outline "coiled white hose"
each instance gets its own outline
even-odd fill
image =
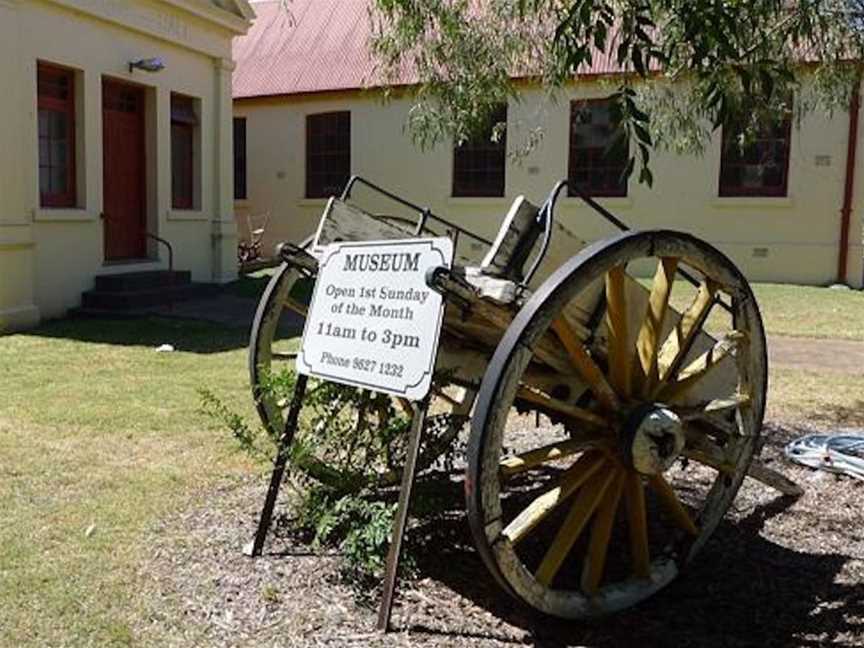
[[[792,461],[802,465],[835,473],[848,475],[856,479],[864,481],[864,436],[849,434],[811,434],[791,442],[785,447],[785,455]]]

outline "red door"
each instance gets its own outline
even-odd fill
[[[144,113],[144,94],[142,88],[114,81],[103,80],[103,193],[104,251],[106,260],[142,259],[146,257]]]

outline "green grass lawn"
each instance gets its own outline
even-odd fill
[[[767,334],[801,337],[830,338],[864,341],[864,291],[784,284],[754,283],[752,287],[760,307]],[[234,295],[256,298],[260,295],[273,273],[274,269],[265,269],[242,277],[228,288]],[[676,281],[671,302],[678,308],[684,307],[692,297],[692,288],[685,280]],[[650,285],[650,280],[643,280],[643,284]]]
[[[134,573],[142,554],[142,533],[169,510],[184,506],[218,480],[250,471],[224,431],[214,429],[198,412],[198,387],[208,386],[240,411],[252,413],[245,378],[245,334],[196,323],[153,320],[125,322],[86,321],[50,323],[31,333],[0,338],[0,516],[5,522],[0,528],[0,646],[108,646],[133,644],[132,623],[139,615]],[[155,353],[155,346],[170,342],[178,349],[173,353]]]
[[[766,329],[769,333],[793,336],[858,340],[864,340],[864,291],[772,284],[754,284],[754,291],[764,319]]]
[[[29,333],[0,337],[0,514],[5,523],[0,528],[0,646],[105,646],[142,645],[135,626],[145,612],[138,595],[137,572],[146,553],[146,532],[169,512],[183,509],[207,495],[217,482],[253,472],[254,467],[236,451],[227,431],[215,428],[199,411],[198,388],[206,386],[236,410],[253,417],[245,370],[246,332],[197,323],[153,319],[142,321],[65,321],[49,323]],[[755,286],[769,333],[864,340],[864,293],[763,284]],[[862,425],[860,377],[774,369],[768,415],[782,419],[795,418]],[[254,298],[266,281],[266,273],[237,283],[234,293]],[[164,343],[175,345],[176,353],[156,353],[154,348]]]
[[[764,283],[755,283],[752,287],[761,311],[766,332],[770,335],[783,335],[799,337],[830,338],[864,341],[864,291]],[[675,282],[670,303],[679,310],[688,305],[695,291],[687,281],[680,280]],[[712,313],[712,318],[723,317],[723,312],[716,307]],[[650,279],[640,279],[642,284],[650,287]],[[710,318],[706,328],[712,330],[712,324]]]

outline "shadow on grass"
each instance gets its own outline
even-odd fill
[[[838,635],[860,633],[864,607],[864,587],[838,584],[834,580],[851,556],[836,554],[820,554],[786,548],[766,539],[761,533],[766,521],[784,512],[793,502],[782,497],[757,508],[740,522],[723,521],[701,553],[676,581],[658,594],[630,610],[608,618],[584,622],[568,622],[542,616],[521,606],[498,588],[475,551],[462,508],[461,489],[458,484],[453,487],[451,513],[417,529],[413,536],[430,550],[414,550],[420,574],[440,582],[506,622],[527,631],[535,645],[608,647],[619,646],[773,646],[802,645],[801,635],[821,638],[812,645],[853,645],[841,639],[831,644]],[[415,624],[408,628],[412,632],[461,637],[461,633]],[[490,633],[485,639],[508,642],[513,640]]]
[[[815,407],[811,411],[811,417],[830,422],[832,427],[864,427],[864,400],[857,399],[847,404],[840,405],[838,404],[822,403]]]
[[[177,351],[201,354],[217,353],[246,348],[249,341],[248,331],[200,321],[151,317],[125,320],[101,319],[68,319],[51,321],[29,331],[25,335],[69,340],[86,343],[128,346],[157,347],[163,344],[171,344]]]
[[[271,273],[263,271],[251,274],[243,275],[237,280],[223,287],[223,289],[226,293],[241,297],[258,300],[271,279]]]

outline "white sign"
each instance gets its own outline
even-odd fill
[[[427,270],[441,266],[451,267],[454,246],[449,238],[432,238],[389,241],[336,243],[323,247],[313,297],[305,324],[301,349],[297,359],[297,371],[307,375],[418,400],[428,394],[436,358],[443,311],[443,297],[426,284]]]

